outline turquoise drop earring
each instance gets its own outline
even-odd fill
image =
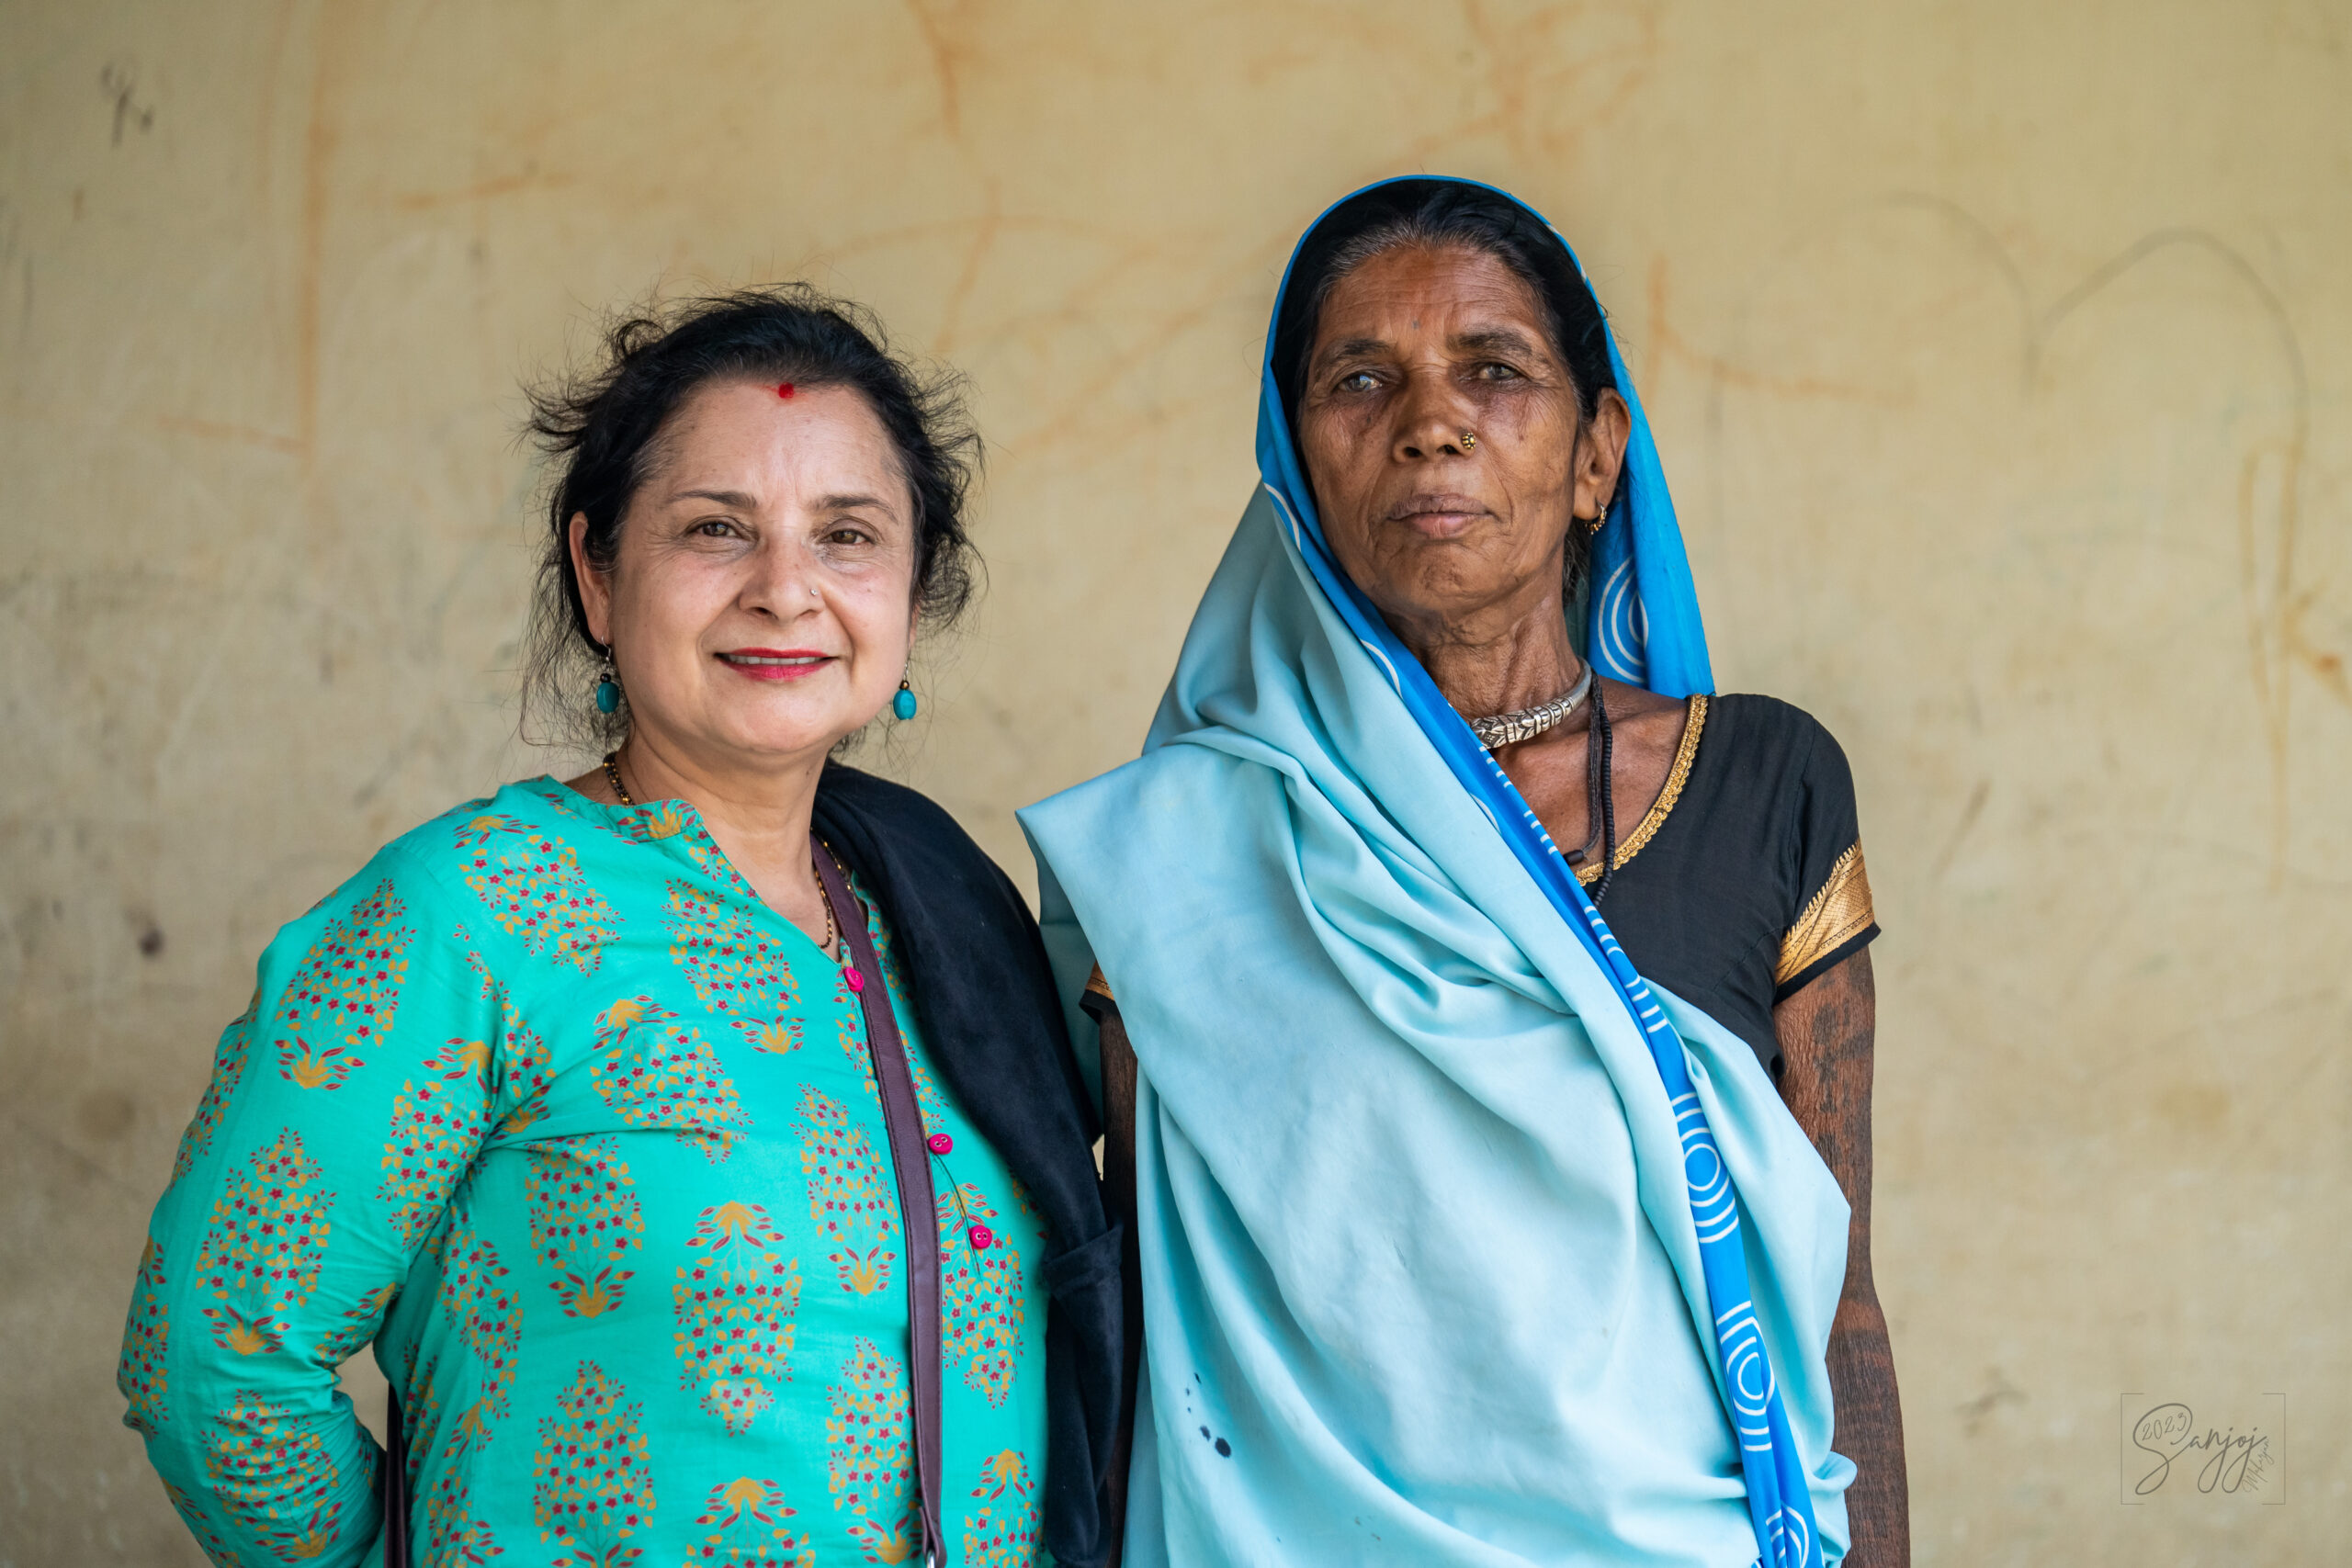
[[[600,678],[594,689],[594,701],[597,711],[602,715],[609,716],[617,709],[621,694],[610,649],[606,649],[605,655]]]
[[[904,721],[912,719],[918,711],[918,700],[910,688],[910,680],[902,674],[901,682],[892,700],[892,710],[897,719]]]

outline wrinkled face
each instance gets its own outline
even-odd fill
[[[1559,592],[1563,547],[1575,515],[1593,515],[1614,479],[1615,458],[1605,442],[1581,442],[1577,398],[1533,290],[1499,260],[1474,248],[1406,245],[1382,253],[1351,271],[1329,294],[1308,357],[1298,418],[1304,458],[1328,538],[1341,567],[1403,634],[1432,633],[1486,610],[1532,609]]]
[[[807,387],[781,398],[775,383],[716,382],[693,393],[664,428],[652,468],[625,513],[612,570],[598,574],[581,557],[585,517],[572,519],[572,549],[592,633],[610,646],[629,702],[632,731],[720,768],[819,756],[873,718],[897,688],[912,642],[916,540],[910,493],[880,421],[863,395],[843,387]]]

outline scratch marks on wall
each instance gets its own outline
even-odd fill
[[[2285,874],[2290,814],[2289,774],[2292,688],[2290,668],[2297,663],[2341,687],[2342,658],[2313,646],[2303,629],[2316,592],[2298,588],[2294,558],[2309,437],[2311,393],[2305,356],[2294,322],[2279,299],[2248,258],[2222,239],[2200,228],[2181,227],[2157,231],[2134,243],[2056,301],[2037,323],[2036,344],[2046,340],[2075,310],[2141,265],[2171,250],[2183,249],[2216,264],[2257,304],[2274,332],[2278,358],[2288,378],[2290,430],[2283,437],[2256,440],[2244,447],[2235,486],[2242,604],[2246,621],[2253,689],[2263,724],[2270,769],[2270,885],[2276,890]]]
[[[2325,646],[2321,590],[2300,561],[2312,494],[2307,469],[2312,397],[2304,345],[2293,315],[2245,253],[2209,227],[2156,227],[2089,268],[2043,305],[2004,238],[1967,207],[1930,192],[1895,191],[1860,202],[1809,227],[1767,266],[1734,314],[1728,353],[1696,347],[1674,310],[1664,256],[1650,264],[1648,346],[1652,365],[1690,367],[1704,377],[1719,475],[1729,394],[1782,402],[1824,397],[1905,409],[1903,418],[1947,418],[1973,398],[2000,400],[2000,391],[1954,392],[1951,377],[1973,387],[2007,361],[2023,423],[1974,423],[1954,442],[2023,441],[2028,448],[1919,469],[1976,490],[1972,496],[1919,497],[1971,528],[1999,496],[2027,515],[2006,562],[1983,561],[1983,571],[2028,573],[2049,593],[2065,578],[2087,596],[2146,592],[2148,581],[2199,570],[2206,540],[2228,540],[2230,564],[2201,567],[2215,586],[2233,581],[2245,647],[2245,680],[2268,777],[2256,832],[2274,892],[2285,877],[2290,834],[2296,685],[2306,676],[2338,702],[2352,707],[2343,650]],[[1884,270],[1920,288],[1898,321],[1858,321],[1839,300],[1824,300],[1806,269],[1828,256],[1858,279],[1883,255]],[[1808,300],[1817,333],[1846,341],[1823,351],[1777,321],[1789,299]],[[2164,554],[2132,559],[2125,542],[2172,518]],[[1750,326],[1779,334],[1770,354],[1747,348]],[[2117,520],[2129,496],[2147,509],[2145,526]],[[2005,299],[2015,355],[2001,355],[1997,327]],[[2091,401],[2081,376],[2095,363],[2108,378]],[[2078,433],[2045,447],[2030,433],[2045,427]],[[1875,229],[1886,215],[1916,217],[1923,228]],[[1939,875],[1951,864],[1956,837],[1933,863]],[[2052,614],[2090,608],[2051,601]],[[2120,368],[2146,360],[2138,381]],[[2021,670],[2042,663],[2020,648]]]
[[[1144,433],[1134,426],[1107,432],[1100,428],[1102,399],[1136,370],[1201,325],[1222,302],[1222,285],[1202,290],[1189,302],[1166,310],[1137,340],[1104,357],[1087,378],[1052,406],[1043,419],[1024,431],[1020,437],[1023,452],[1032,458],[1083,433],[1130,437]]]
[[[937,84],[942,124],[951,140],[963,140],[962,95],[964,75],[977,62],[989,8],[988,0],[907,0],[908,8],[922,36]]]
[[[303,455],[303,447],[297,438],[250,426],[174,415],[160,415],[153,421],[158,428],[177,434],[192,435],[203,440],[232,443],[297,457]]]
[[[323,270],[333,189],[333,171],[340,130],[335,113],[339,97],[338,71],[345,40],[345,10],[329,4],[317,9],[315,23],[317,32],[303,143],[297,305],[298,446],[307,479],[315,479],[319,447]]]
[[[1993,228],[1962,204],[1928,191],[1895,191],[1860,204],[1853,213],[1915,211],[1937,220],[1965,252],[1994,273],[2015,307],[2023,386],[2030,389],[2037,373],[2047,333],[2034,315],[2030,287],[2020,267]]]
[[[1693,344],[1678,330],[1671,306],[1667,256],[1655,256],[1648,270],[1646,340],[1648,357],[1642,382],[1645,397],[1657,398],[1667,359],[1697,370],[1717,389],[1731,388],[1784,397],[1832,399],[1884,405],[1900,401],[1883,391],[1853,383],[1806,374],[1792,375],[1770,369],[1748,367]]]
[[[390,198],[393,209],[405,212],[421,212],[503,197],[533,190],[559,188],[574,183],[571,175],[544,173],[535,159],[517,173],[486,178],[455,189],[402,193]]]
[[[1982,818],[1993,790],[1993,780],[1982,777],[1973,785],[1956,824],[1932,863],[1931,876],[1939,882],[1951,866],[1962,846]]]
[[[981,211],[954,218],[874,229],[829,246],[815,260],[824,270],[842,270],[894,251],[922,247],[954,250],[960,257],[953,282],[943,290],[940,321],[928,340],[931,352],[968,366],[997,351],[1025,355],[1057,354],[1075,340],[1090,350],[1070,375],[1046,378],[1034,386],[1034,397],[999,417],[989,432],[990,446],[1034,456],[1081,434],[1096,441],[1134,434],[1136,425],[1121,422],[1110,400],[1144,366],[1185,338],[1262,269],[1267,258],[1254,252],[1242,260],[1216,254],[1198,236],[1153,235],[1081,219],[1005,209],[997,176],[985,177]],[[1048,292],[1031,290],[1023,273],[1037,257],[1029,245],[1047,247],[1062,281]],[[1165,279],[1165,288],[1151,288],[1146,279]]]
[[[984,180],[985,197],[983,212],[967,223],[970,231],[962,265],[948,294],[935,344],[935,352],[945,357],[957,350],[964,312],[982,277],[984,266],[994,251],[1004,223],[1001,180],[992,175]]]
[[[0,197],[0,278],[13,277],[17,284],[16,337],[20,346],[30,339],[35,290],[33,256],[26,242],[20,214],[5,197]]]
[[[1399,169],[1419,166],[1433,155],[1487,138],[1498,138],[1515,161],[1536,167],[1572,159],[1585,136],[1612,120],[1653,76],[1659,58],[1661,6],[1651,4],[1548,4],[1531,8],[1487,0],[1461,0],[1462,31],[1483,63],[1483,92],[1474,96],[1468,113],[1408,142],[1396,162]]]
[[[2299,662],[2324,677],[2333,673],[2341,687],[2342,659],[2313,647],[2304,633],[2305,618],[2317,592],[2298,590],[2294,561],[2305,441],[2300,429],[2293,438],[2258,443],[2244,453],[2236,489],[2240,598],[2246,624],[2254,694],[2263,720],[2270,773],[2270,879],[2274,890],[2284,881],[2290,813],[2289,770],[2291,738],[2292,665]]]
[[[97,83],[111,106],[111,146],[122,147],[127,130],[147,135],[154,129],[155,108],[151,99],[141,92],[137,62],[126,57],[113,60],[101,68]]]
[[[2005,1406],[2022,1405],[2028,1402],[2028,1393],[2009,1381],[1998,1367],[1987,1368],[1982,1392],[1956,1407],[1967,1435],[1975,1437],[1986,1422]]]

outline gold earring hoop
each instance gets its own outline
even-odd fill
[[[1460,433],[1460,446],[1465,454],[1476,448],[1477,438],[1474,431],[1465,430]]]

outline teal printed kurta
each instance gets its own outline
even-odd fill
[[[222,1035],[211,1083],[182,1143],[141,1265],[119,1381],[174,1502],[216,1564],[375,1562],[374,1448],[335,1387],[335,1367],[369,1340],[406,1413],[418,1564],[896,1564],[913,1551],[904,1228],[857,1002],[836,964],[752,893],[684,802],[606,807],[548,778],[511,785],[405,834],[268,947],[252,1005]],[[1041,1228],[1024,1196],[933,1076],[884,923],[865,899],[926,1126],[953,1144],[933,1165],[943,1258],[944,1529],[951,1561],[988,1568],[1037,1562],[1045,1429]]]

